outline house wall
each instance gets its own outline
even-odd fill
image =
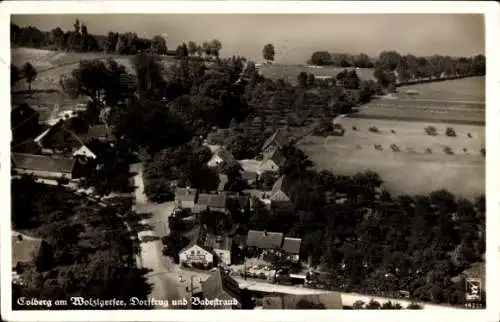
[[[30,170],[22,169],[16,169],[18,168],[14,169],[20,174],[31,174],[35,176],[36,177],[50,179],[57,179],[61,178],[68,179],[72,179],[72,173],[53,172],[47,171]]]
[[[192,247],[185,250],[179,254],[179,261],[182,265],[184,263],[188,265],[194,263],[199,263],[207,265],[209,264],[213,264],[213,255],[209,252],[202,248],[196,245],[192,246]]]
[[[231,253],[229,250],[215,249],[215,252],[219,258],[222,264],[223,264],[227,266],[231,265]]]
[[[222,157],[221,159],[218,155],[214,155],[208,162],[207,165],[210,167],[214,167],[223,162]]]
[[[262,162],[259,168],[259,170],[261,173],[267,171],[274,172],[279,170],[279,166],[274,162],[271,160],[267,160]]]
[[[194,208],[195,202],[193,201],[186,201],[178,200],[177,198],[176,202],[176,206],[180,208],[185,209],[187,208],[190,209]]]

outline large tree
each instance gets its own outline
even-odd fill
[[[26,63],[25,63],[22,69],[22,72],[28,83],[29,87],[29,91],[31,92],[32,82],[36,79],[37,75],[37,71],[33,65],[28,62]]]
[[[263,49],[263,57],[268,63],[272,61],[274,61],[275,53],[275,49],[273,45],[269,43],[270,44],[266,44]]]

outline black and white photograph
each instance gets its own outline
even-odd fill
[[[10,22],[10,150],[10,175],[10,237],[2,236],[2,248],[11,243],[10,311],[113,310],[413,310],[470,311],[486,308],[486,34],[484,13],[324,13],[320,14],[184,13],[80,13],[10,14]]]

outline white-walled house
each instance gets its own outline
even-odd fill
[[[83,145],[74,152],[73,153],[73,157],[78,157],[76,156],[84,157],[92,159],[96,159],[97,156],[87,147],[87,146]]]
[[[189,266],[193,264],[193,263],[197,263],[208,266],[209,265],[213,265],[213,255],[211,252],[196,244],[190,244],[179,252],[179,264],[186,264]]]

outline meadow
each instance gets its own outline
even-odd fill
[[[419,90],[420,95],[414,97],[384,98],[359,107],[359,113],[337,118],[334,122],[342,125],[345,130],[344,136],[315,137],[310,136],[300,141],[299,146],[314,162],[318,168],[327,169],[339,174],[351,175],[366,170],[372,170],[380,174],[384,182],[384,187],[396,194],[421,194],[444,188],[458,195],[473,197],[485,192],[485,160],[480,151],[485,145],[485,133],[484,78],[471,78],[451,81],[416,85],[411,87]],[[425,128],[432,125],[436,130],[436,135],[427,135]],[[446,130],[449,126],[454,129],[456,136],[446,136]]]

